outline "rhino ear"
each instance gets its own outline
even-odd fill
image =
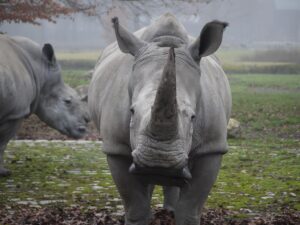
[[[219,47],[222,41],[223,33],[225,29],[228,25],[228,23],[217,21],[213,21],[208,23],[207,23],[202,30],[200,35],[197,39],[189,48],[189,50],[191,54],[195,61],[199,62],[201,58],[202,57],[207,56],[214,53]]]
[[[129,53],[134,56],[136,56],[141,48],[146,45],[146,42],[142,41],[119,24],[118,17],[113,17],[112,20],[113,26],[115,31],[116,37],[120,50],[125,53]]]
[[[56,60],[54,52],[54,50],[51,44],[47,43],[48,44],[44,44],[42,51],[43,53],[46,57],[49,62],[54,63]]]
[[[86,102],[88,101],[88,95],[87,94],[82,96],[81,97],[81,101]]]

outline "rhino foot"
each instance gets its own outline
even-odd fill
[[[10,170],[9,170],[5,168],[0,168],[0,177],[10,176],[11,174]]]

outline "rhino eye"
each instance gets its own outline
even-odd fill
[[[193,121],[195,119],[195,115],[193,114],[191,117],[191,121]]]
[[[64,100],[65,104],[71,104],[71,99],[69,98],[65,99]]]
[[[133,115],[135,112],[133,107],[131,107],[130,110],[131,114]]]

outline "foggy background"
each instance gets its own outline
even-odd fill
[[[223,47],[259,48],[273,46],[300,46],[300,0],[216,0],[209,3],[195,3],[191,4],[174,2],[173,8],[162,8],[149,7],[147,14],[138,11],[134,14],[121,6],[106,15],[102,22],[96,17],[90,17],[80,14],[72,15],[73,19],[65,18],[58,18],[56,24],[42,20],[40,26],[27,24],[4,23],[0,24],[0,31],[5,32],[10,35],[19,35],[28,37],[36,41],[41,44],[48,42],[52,43],[56,49],[65,50],[78,50],[101,49],[111,42],[115,40],[111,27],[110,19],[114,16],[119,16],[122,24],[132,31],[134,31],[148,24],[162,14],[168,12],[173,13],[184,25],[189,33],[195,36],[199,35],[202,28],[205,23],[215,19],[223,21],[229,22],[229,26],[224,37]]]

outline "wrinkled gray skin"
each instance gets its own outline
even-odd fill
[[[175,212],[176,225],[195,225],[200,223],[200,216],[201,210],[218,173],[221,163],[222,155],[227,152],[226,127],[230,116],[231,106],[231,96],[228,81],[216,57],[212,55],[221,45],[223,31],[227,24],[216,21],[206,24],[197,40],[188,36],[183,26],[171,14],[165,14],[151,25],[138,31],[133,35],[120,25],[117,18],[112,19],[118,41],[105,49],[95,69],[89,89],[88,102],[91,116],[99,130],[103,139],[103,150],[107,155],[107,160],[115,183],[124,202],[126,225],[147,225],[150,217],[150,202],[154,184],[164,185],[164,207]]]
[[[29,39],[22,37],[11,37],[4,35],[0,35],[0,177],[11,174],[3,165],[3,157],[4,151],[8,142],[15,134],[23,119],[34,112],[41,120],[62,133],[75,138],[80,138],[85,134],[87,123],[89,119],[78,95],[73,89],[64,84],[61,75],[60,68],[55,58],[54,50],[50,44],[45,44],[43,48]]]

